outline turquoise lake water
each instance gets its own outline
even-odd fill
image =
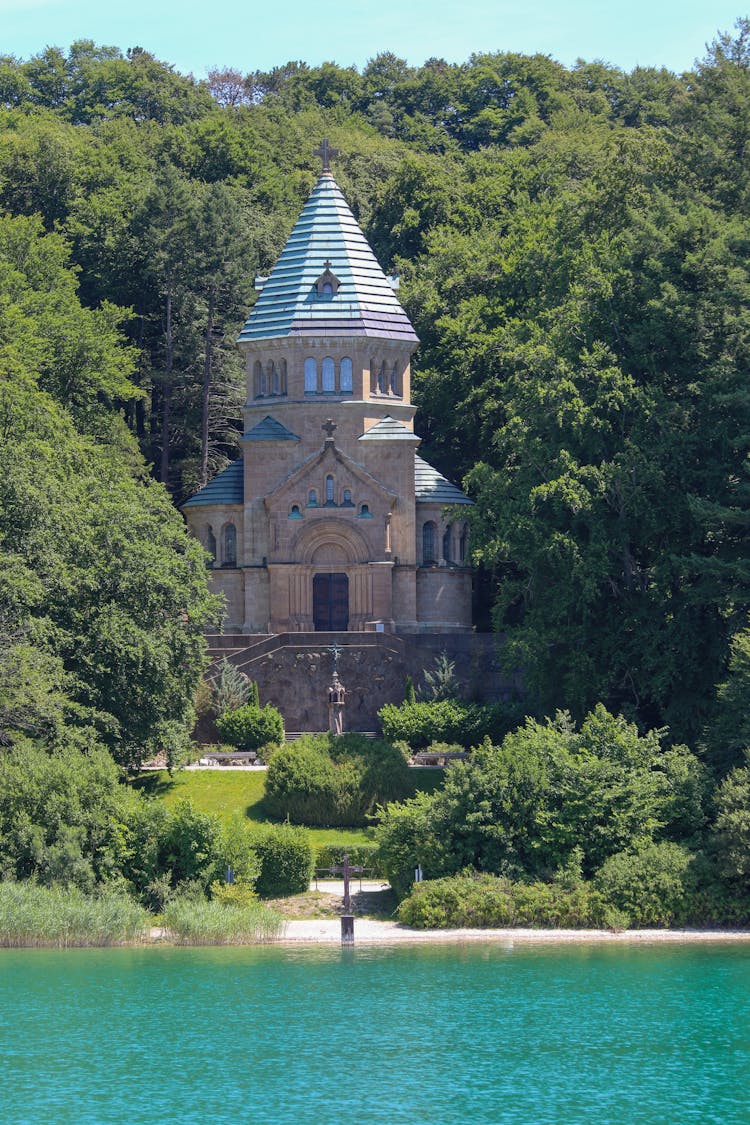
[[[429,1125],[527,1123],[531,1125],[730,1124],[750,1122],[750,948],[739,946],[542,947],[482,945],[460,947],[175,949],[165,948],[70,951],[0,951],[0,1120],[3,1125],[99,1125],[264,1123],[306,1125]]]

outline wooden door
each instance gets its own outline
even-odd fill
[[[313,576],[313,611],[314,627],[316,631],[348,631],[349,611],[348,576],[344,573],[320,573]]]

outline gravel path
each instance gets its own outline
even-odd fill
[[[506,945],[537,943],[675,943],[750,942],[750,931],[637,930],[614,932],[598,930],[474,929],[412,930],[394,922],[356,918],[354,924],[355,944],[460,943],[489,941]],[[340,944],[340,920],[314,920],[288,921],[277,942],[284,944]]]

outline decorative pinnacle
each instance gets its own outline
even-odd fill
[[[330,172],[330,159],[339,155],[339,151],[329,145],[328,138],[325,138],[319,148],[313,151],[313,156],[319,156],[322,160],[322,169],[323,173]]]

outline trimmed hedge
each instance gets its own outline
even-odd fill
[[[280,744],[284,738],[284,728],[282,716],[277,709],[270,705],[261,708],[251,702],[241,707],[225,712],[215,720],[215,724],[221,740],[238,749],[246,751],[257,750],[268,744]]]
[[[262,898],[277,898],[302,893],[308,890],[313,870],[313,851],[307,832],[288,824],[265,827],[258,831],[253,840],[253,847],[260,861],[260,871],[255,884],[256,893]]]
[[[387,742],[369,740],[353,733],[338,737],[328,735],[306,736],[277,750],[270,761],[266,777],[266,806],[271,816],[290,819],[293,823],[318,826],[365,826],[377,807],[408,796],[412,790],[412,780],[404,754]]]
[[[482,705],[451,699],[406,703],[400,705],[386,704],[378,713],[384,738],[391,742],[404,741],[413,750],[425,749],[432,743],[455,743],[466,749],[476,746],[487,736],[496,744],[520,722],[523,716],[518,704],[506,703]]]

